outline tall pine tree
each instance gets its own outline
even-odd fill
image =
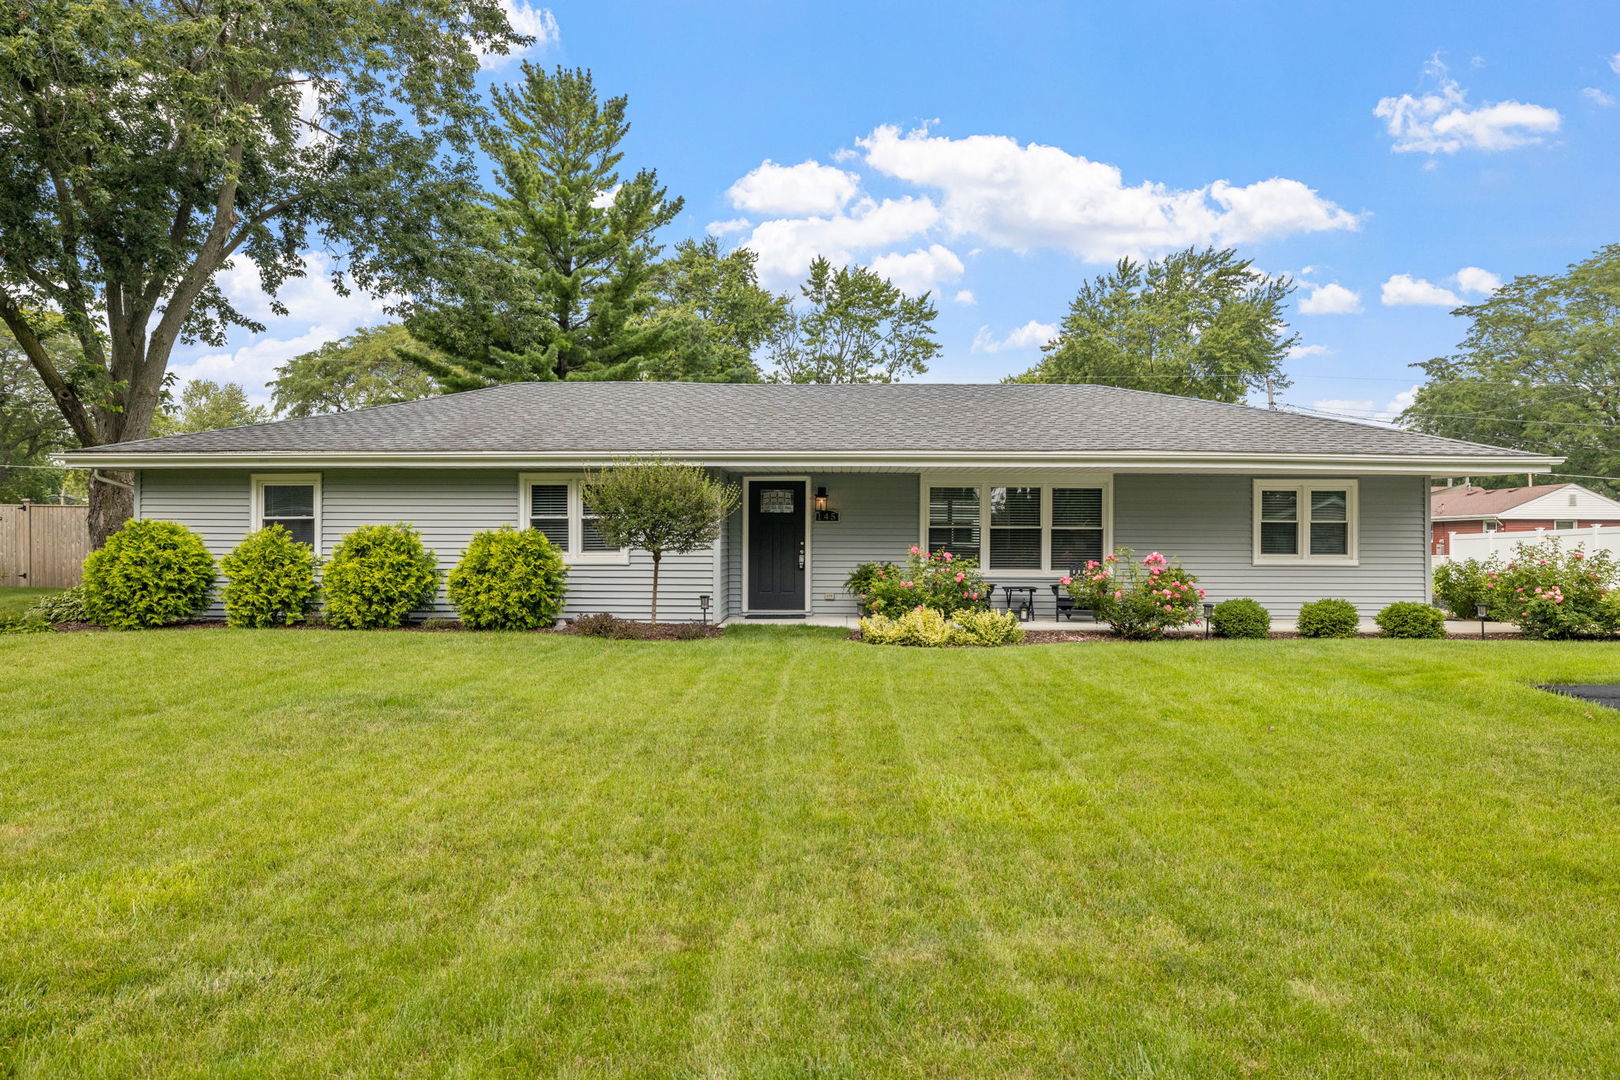
[[[401,348],[400,353],[454,391],[525,380],[638,378],[646,362],[673,347],[674,326],[644,317],[656,302],[649,284],[660,248],[652,239],[681,209],[682,199],[670,199],[652,169],[621,182],[619,145],[628,131],[625,96],[599,101],[588,70],[547,70],[525,63],[521,83],[493,92],[501,122],[480,139],[494,163],[498,191],[468,210],[462,224],[475,255],[449,265],[440,295],[422,298],[406,324],[411,335],[443,356]]]

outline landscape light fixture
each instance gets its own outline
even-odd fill
[[[1204,637],[1207,641],[1210,635],[1210,625],[1212,616],[1215,606],[1213,602],[1207,602],[1202,603],[1204,622]]]
[[[706,625],[708,615],[711,605],[711,594],[700,594],[698,598],[701,614],[703,624]]]
[[[1489,604],[1481,602],[1475,604],[1476,616],[1480,622],[1480,636],[1481,640],[1485,640],[1486,636],[1486,623],[1488,618]]]

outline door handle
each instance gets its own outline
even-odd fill
[[[801,539],[798,549],[798,556],[797,567],[799,571],[805,570],[805,544]]]

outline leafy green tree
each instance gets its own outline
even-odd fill
[[[652,310],[651,277],[659,251],[653,235],[679,213],[683,200],[670,198],[651,169],[621,181],[619,145],[629,129],[625,96],[599,100],[589,71],[557,69],[552,73],[525,62],[521,83],[493,91],[501,123],[486,131],[481,144],[494,162],[497,191],[469,208],[459,226],[472,254],[447,261],[447,284],[424,297],[406,325],[413,336],[445,355],[441,359],[410,348],[400,352],[452,391],[527,380],[637,378],[641,363],[669,349],[674,329],[667,321],[644,318]]]
[[[362,329],[349,336],[297,356],[276,367],[277,378],[271,381],[275,414],[288,417],[301,417],[346,411],[419,399],[438,392],[434,382],[420,367],[397,354],[401,348],[422,349],[399,323],[380,327]]]
[[[666,321],[675,327],[668,352],[644,364],[644,377],[674,381],[755,382],[762,378],[758,360],[791,317],[791,300],[759,286],[755,253],[744,246],[722,256],[716,238],[707,237],[700,241],[686,240],[677,244],[674,255],[656,266],[651,284],[660,304],[651,318]]]
[[[660,564],[665,553],[687,553],[714,542],[727,516],[740,504],[739,487],[719,480],[700,467],[657,461],[633,461],[592,472],[584,481],[583,498],[597,519],[596,526],[608,546],[638,548],[650,552],[653,564],[650,621],[656,623]]]
[[[1188,249],[1144,263],[1122,258],[1112,270],[1085,283],[1070,306],[1057,337],[1045,346],[1042,361],[1015,381],[1046,383],[1095,383],[1237,403],[1269,381],[1275,390],[1289,386],[1281,365],[1289,349],[1299,341],[1284,319],[1284,305],[1295,286],[1290,279],[1264,275],[1230,249]]]
[[[806,305],[787,314],[770,346],[776,381],[795,383],[885,383],[927,372],[927,362],[941,351],[932,327],[937,312],[927,292],[912,298],[865,266],[834,269],[825,257],[817,257],[811,264],[808,281],[799,289]]]
[[[500,51],[517,42],[497,0],[193,0],[175,4],[116,0],[34,0],[9,7],[0,29],[0,315],[43,380],[76,438],[85,446],[144,437],[158,409],[172,349],[181,340],[220,345],[230,325],[263,329],[232,305],[215,278],[232,260],[247,260],[269,292],[306,270],[303,255],[315,240],[346,255],[337,284],[380,293],[407,291],[439,262],[450,236],[436,226],[445,207],[463,203],[474,173],[467,133],[482,117],[474,83],[479,49]],[[98,545],[131,511],[129,491],[97,481],[91,484],[91,534]],[[43,312],[59,312],[79,346],[72,364],[62,365],[42,341]]]
[[[1608,494],[1620,495],[1620,244],[1611,244],[1557,275],[1527,275],[1514,278],[1483,302],[1455,309],[1454,314],[1471,321],[1457,352],[1419,364],[1428,378],[1400,419],[1403,424],[1426,433],[1564,456],[1566,473],[1618,479],[1581,481]],[[1521,475],[1474,479],[1486,486],[1510,486],[1524,481]]]
[[[236,383],[219,383],[204,379],[195,379],[187,382],[183,388],[177,405],[165,408],[153,418],[152,435],[161,436],[198,432],[262,423],[271,418],[267,407],[251,405],[243,387]]]
[[[62,490],[66,471],[50,468],[49,461],[51,454],[74,446],[72,434],[24,352],[9,334],[0,330],[0,503],[27,500],[46,501]],[[48,340],[48,346],[54,347],[58,342]]]

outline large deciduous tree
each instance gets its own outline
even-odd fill
[[[362,329],[349,336],[294,357],[275,368],[278,377],[271,381],[274,408],[280,416],[299,417],[346,411],[418,399],[438,392],[433,380],[418,366],[398,356],[399,348],[422,349],[400,324]]]
[[[497,0],[147,0],[29,0],[0,19],[0,317],[28,356],[79,442],[94,445],[146,436],[158,405],[171,352],[181,340],[221,344],[230,325],[260,328],[232,305],[215,276],[235,259],[251,262],[268,292],[304,270],[303,253],[316,239],[343,257],[339,286],[385,292],[408,288],[446,245],[436,220],[467,191],[472,168],[464,135],[481,117],[474,86],[479,49],[502,51],[517,41]],[[129,515],[129,491],[96,479],[91,486],[91,532],[97,544]],[[61,364],[41,341],[41,313],[60,315],[79,344],[75,363]]]
[[[760,286],[756,269],[757,255],[745,246],[723,255],[714,236],[699,241],[685,240],[677,244],[674,255],[656,266],[652,283],[659,305],[650,318],[666,321],[674,329],[666,352],[643,365],[644,377],[675,381],[754,382],[761,380],[760,358],[791,317],[791,301]]]
[[[1471,323],[1456,353],[1419,364],[1427,376],[1400,422],[1422,432],[1567,457],[1562,469],[1585,478],[1582,482],[1612,494],[1620,494],[1620,244],[1612,244],[1557,275],[1527,275],[1514,278],[1481,303],[1460,307],[1453,312]],[[1489,486],[1521,483],[1520,475],[1477,479]]]
[[[1237,403],[1269,382],[1274,390],[1289,386],[1281,365],[1289,350],[1298,340],[1286,324],[1283,305],[1295,286],[1289,279],[1264,275],[1230,249],[1188,249],[1145,263],[1122,258],[1112,270],[1085,283],[1070,306],[1057,337],[1045,346],[1043,360],[1017,381],[1053,383],[1095,383]]]
[[[651,169],[620,180],[621,142],[629,130],[625,96],[599,100],[589,71],[541,68],[525,62],[521,82],[493,94],[500,121],[481,135],[482,147],[494,162],[497,190],[466,209],[459,227],[469,249],[466,257],[446,259],[443,285],[422,296],[406,324],[412,335],[444,355],[438,357],[412,349],[399,350],[453,392],[520,380],[637,378],[644,360],[664,353],[674,332],[669,322],[645,318],[654,304],[649,282],[660,250],[653,236],[681,210],[683,200],[670,198]]]
[[[926,372],[928,361],[941,351],[932,327],[937,312],[927,292],[911,297],[869,268],[854,266],[835,270],[827,259],[818,256],[811,264],[808,279],[800,289],[804,304],[788,313],[770,347],[775,380],[792,383],[886,383]]]
[[[206,379],[192,379],[183,386],[178,402],[165,404],[154,417],[151,430],[154,437],[206,431],[263,423],[271,418],[269,408],[250,403],[243,385],[232,382],[220,383]]]
[[[50,455],[73,446],[73,436],[44,385],[25,354],[9,333],[0,329],[0,502],[16,502],[26,498],[42,502],[63,488],[64,472],[49,466]],[[49,349],[61,346],[60,335],[47,332],[45,343]]]

